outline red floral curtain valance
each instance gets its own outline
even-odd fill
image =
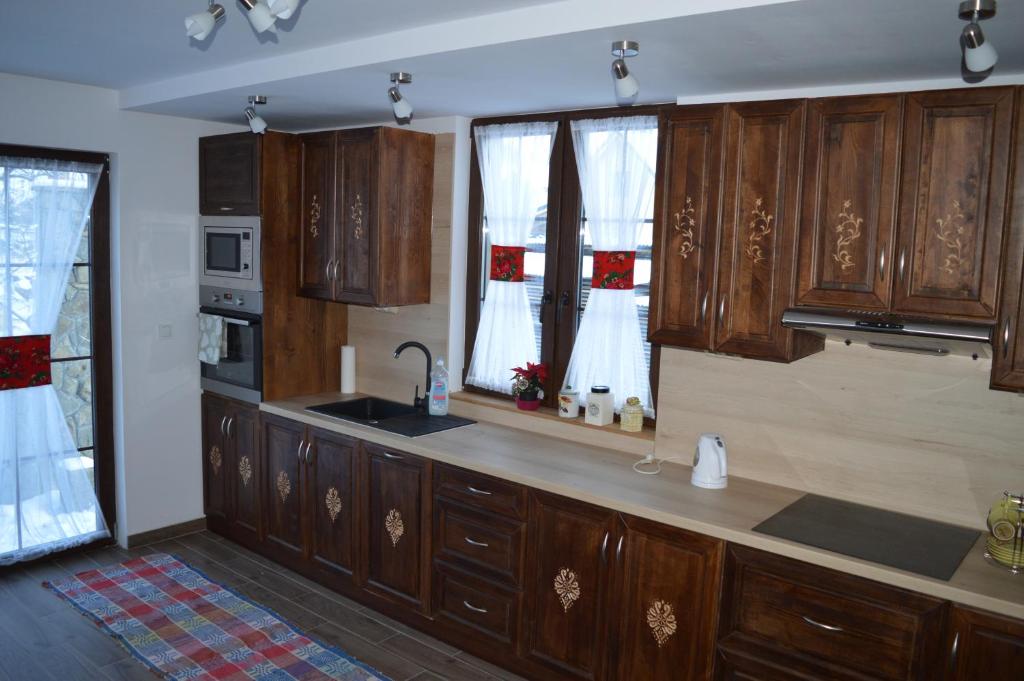
[[[51,384],[51,362],[50,353],[51,339],[50,335],[29,335],[25,336],[0,337],[0,390],[10,390]]]
[[[634,286],[634,279],[635,251],[593,251],[593,265],[592,288],[626,290],[632,290]]]
[[[492,245],[490,249],[490,280],[496,281],[523,282],[524,278],[525,247],[515,247]]]

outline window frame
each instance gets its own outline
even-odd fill
[[[95,487],[100,508],[112,536],[116,536],[115,489],[115,459],[113,423],[113,381],[110,244],[111,203],[109,155],[103,153],[19,145],[0,144],[0,156],[42,159],[98,164],[103,166],[90,211],[89,232],[90,296],[90,321],[94,420],[92,445]]]
[[[667,114],[675,107],[674,103],[630,107],[615,107],[480,118],[471,121],[471,159],[469,197],[465,345],[466,362],[463,371],[463,390],[511,400],[510,395],[467,384],[466,380],[475,342],[481,306],[480,290],[483,261],[482,257],[484,201],[476,147],[475,128],[482,125],[550,121],[558,122],[549,167],[545,272],[545,293],[552,296],[541,304],[542,333],[540,361],[550,366],[549,378],[544,387],[544,406],[555,407],[559,390],[568,366],[576,336],[575,311],[568,314],[560,312],[560,300],[567,293],[569,304],[579,300],[580,282],[578,256],[582,240],[579,230],[583,207],[582,196],[570,129],[573,120],[631,116],[658,116],[659,132],[656,177],[662,176],[662,132]],[[660,366],[660,345],[651,343],[650,380],[655,408],[658,400],[658,378]],[[553,272],[554,282],[548,279]]]

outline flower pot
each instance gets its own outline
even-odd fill
[[[521,393],[516,396],[516,404],[519,409],[529,411],[537,411],[541,403],[537,392],[530,392],[528,393]]]

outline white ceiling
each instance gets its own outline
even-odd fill
[[[270,41],[252,32],[234,0],[224,0],[229,19],[201,49],[184,37],[182,16],[205,6],[204,0],[145,1],[146,11],[126,12],[124,2],[39,0],[4,4],[0,12],[0,70],[120,89],[124,108],[238,123],[247,94],[268,94],[270,103],[260,111],[276,129],[297,130],[379,121],[388,117],[387,73],[400,69],[414,73],[414,83],[402,89],[421,117],[453,115],[475,116],[569,108],[614,105],[609,70],[611,40],[627,38],[641,41],[641,53],[629,63],[641,84],[641,102],[728,97],[730,93],[902,81],[932,81],[945,87],[960,82],[959,21],[954,0],[563,0],[543,3],[536,0],[308,0]],[[1001,56],[992,80],[1024,82],[1024,7],[1020,1],[1002,0],[996,18],[982,25]]]

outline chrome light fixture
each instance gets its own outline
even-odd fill
[[[621,101],[631,103],[639,95],[639,84],[636,78],[630,72],[624,59],[636,56],[639,51],[639,42],[626,40],[613,42],[611,53],[617,57],[612,64],[612,72],[616,96]]]
[[[279,19],[286,20],[290,18],[299,5],[300,0],[268,0],[267,4],[271,14]]]
[[[391,101],[395,119],[401,126],[410,123],[413,113],[413,107],[408,100],[404,98],[399,89],[399,84],[408,84],[412,82],[412,75],[405,72],[394,72],[390,74],[390,80],[393,84],[388,90],[388,96]]]
[[[269,7],[261,0],[238,0],[247,11],[247,18],[254,29],[259,33],[267,31],[275,32],[274,25],[276,18],[270,11]]]
[[[959,5],[959,18],[970,22],[962,31],[964,58],[965,65],[968,70],[976,73],[988,71],[994,67],[998,60],[998,54],[992,43],[987,41],[978,22],[992,17],[996,12],[996,0],[966,0]]]
[[[267,102],[267,96],[257,95],[248,97],[249,106],[244,109],[243,113],[246,118],[252,132],[256,134],[263,134],[266,130],[268,126],[265,120],[257,114],[254,107],[258,105],[265,105]]]
[[[217,24],[223,21],[225,17],[225,10],[223,6],[211,0],[208,9],[202,12],[188,16],[185,20],[185,25],[188,36],[199,41],[205,40],[209,35]]]

